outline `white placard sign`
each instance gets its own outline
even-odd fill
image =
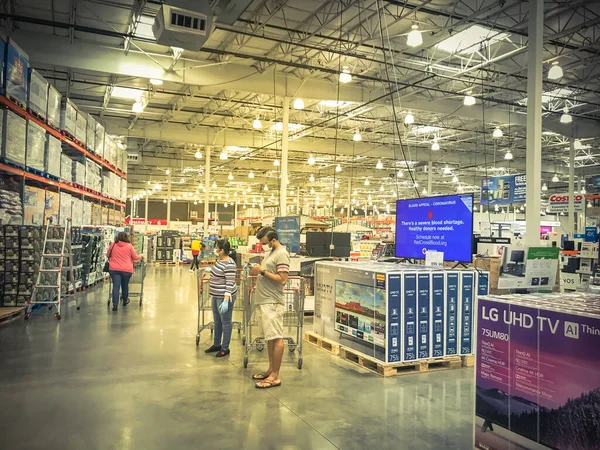
[[[444,268],[444,253],[430,250],[426,252],[425,259],[425,265],[436,268]]]
[[[561,272],[561,284],[565,290],[575,290],[579,288],[581,284],[581,275],[576,273],[567,273]]]

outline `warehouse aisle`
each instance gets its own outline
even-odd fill
[[[286,351],[281,388],[262,391],[255,389],[249,375],[265,368],[259,362],[267,355],[253,354],[247,371],[243,369],[241,340],[234,333],[231,357],[218,360],[203,353],[211,336],[204,331],[199,351],[195,345],[197,299],[194,276],[185,268],[149,268],[146,283],[146,299],[142,309],[135,302],[113,314],[106,306],[107,288],[102,286],[87,292],[80,313],[71,304],[59,323],[44,311],[35,311],[31,321],[11,323],[0,327],[0,394],[3,419],[0,423],[0,447],[15,450],[54,449],[73,450],[144,449],[365,449],[377,441],[379,448],[410,449],[472,449],[473,370],[465,369],[383,379],[307,345],[305,349],[303,370],[296,369],[293,355]]]

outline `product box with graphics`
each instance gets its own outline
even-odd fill
[[[42,189],[30,186],[25,186],[24,191],[24,225],[43,225],[44,214],[45,210],[45,191]]]
[[[44,224],[46,224],[49,219],[52,224],[59,224],[60,200],[60,195],[58,192],[46,191],[45,204],[45,210],[44,214],[45,216],[45,220]]]
[[[493,297],[485,297],[478,300],[476,384],[475,448],[493,450],[550,448],[564,450],[579,450],[600,448],[600,297],[576,293],[572,294],[560,294]]]

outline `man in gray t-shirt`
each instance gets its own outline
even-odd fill
[[[285,309],[284,287],[288,279],[290,260],[287,250],[279,242],[277,233],[270,227],[263,227],[257,232],[256,236],[263,247],[266,251],[266,255],[260,265],[256,264],[251,266],[250,274],[257,277],[254,302],[256,306],[255,313],[261,334],[267,342],[269,361],[269,367],[267,371],[252,376],[254,380],[259,380],[256,384],[257,388],[263,389],[280,386],[281,384],[279,373],[284,350],[283,335],[283,317]]]

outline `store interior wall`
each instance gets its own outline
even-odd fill
[[[171,202],[171,220],[189,221],[195,211],[196,215],[195,218],[203,218],[204,208],[203,204],[194,205],[193,202],[176,202]],[[167,204],[160,201],[150,201],[148,203],[148,219],[167,219]],[[229,205],[226,209],[223,204],[217,208],[220,223],[229,223],[233,220],[234,214],[234,209],[233,205]],[[139,200],[137,206],[137,217],[143,218],[145,214],[145,200]],[[127,201],[126,216],[131,216],[131,202]],[[209,204],[209,212],[212,214],[215,210],[215,204]],[[243,216],[243,212],[238,211],[239,218]]]

